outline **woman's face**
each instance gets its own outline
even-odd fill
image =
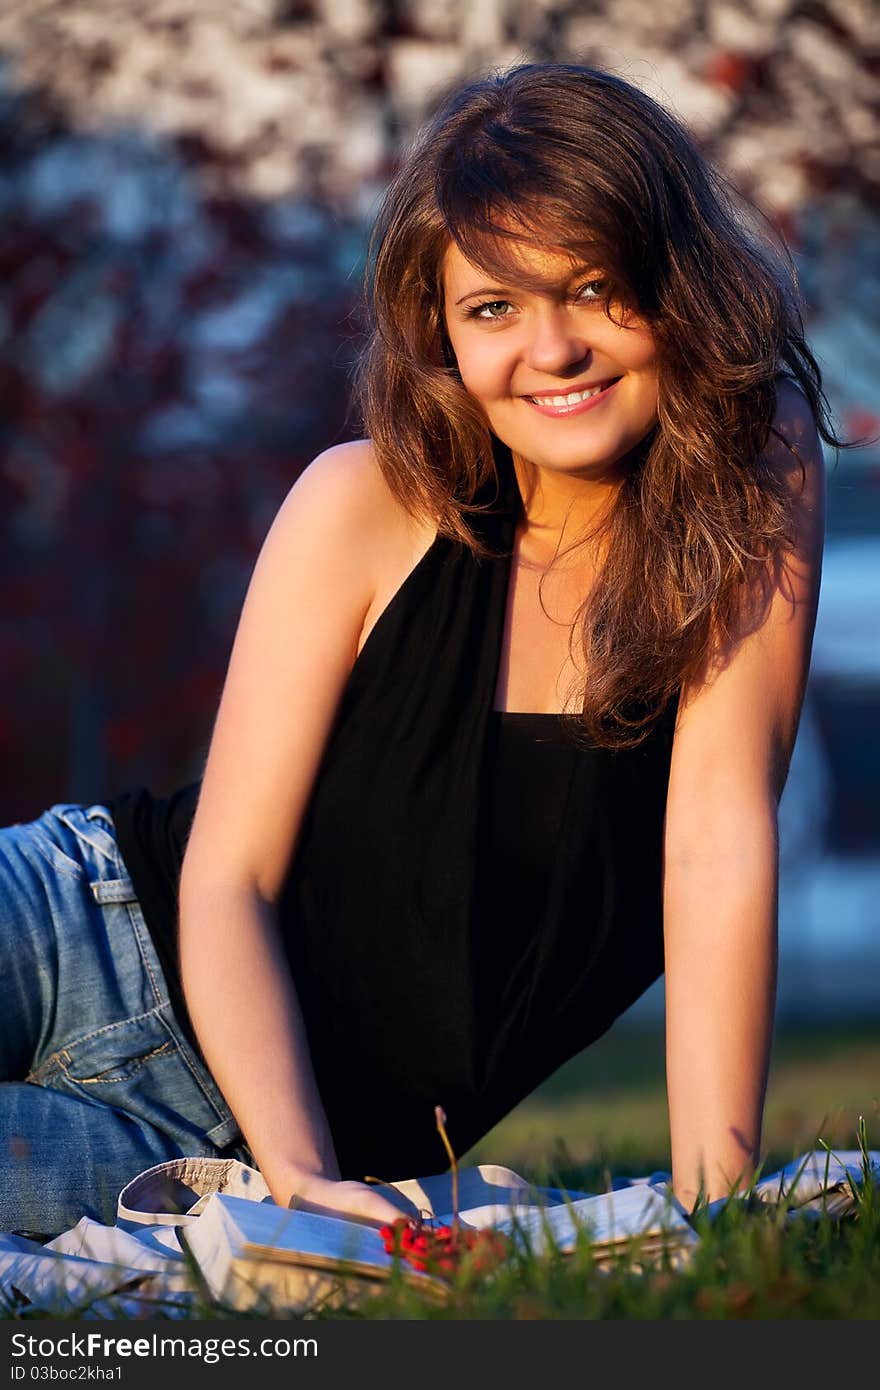
[[[658,382],[656,344],[648,328],[633,316],[617,324],[604,313],[606,283],[594,266],[574,269],[568,256],[530,248],[521,250],[521,259],[529,275],[541,276],[541,289],[525,289],[480,270],[452,243],[444,256],[442,271],[447,331],[464,386],[482,406],[492,431],[521,459],[540,468],[600,480],[615,476],[613,465],[638,444],[656,423]]]

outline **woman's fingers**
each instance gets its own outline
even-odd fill
[[[392,1222],[402,1215],[417,1217],[418,1212],[415,1206],[401,1195],[392,1201],[371,1185],[351,1180],[336,1181],[317,1177],[311,1177],[299,1185],[298,1190],[291,1195],[288,1205],[292,1208],[323,1214],[343,1216],[373,1224],[380,1225]]]

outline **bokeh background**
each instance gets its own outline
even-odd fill
[[[93,801],[142,782],[161,794],[200,774],[237,618],[253,564],[276,508],[303,466],[322,448],[360,433],[349,411],[349,372],[361,339],[360,286],[369,223],[396,158],[444,89],[458,78],[525,59],[577,60],[607,67],[650,92],[688,122],[704,149],[786,237],[799,270],[810,336],[840,429],[852,438],[880,435],[880,139],[878,10],[871,0],[664,0],[387,0],[5,0],[0,13],[0,308],[2,603],[0,614],[1,823],[33,818],[54,801]],[[880,442],[829,458],[828,537],[810,683],[780,821],[782,838],[780,1020],[861,1020],[876,1041],[880,1004]],[[638,1004],[626,1022],[656,1029],[662,1010],[662,985]],[[629,1077],[627,1053],[605,1067],[599,1050],[598,1075]]]

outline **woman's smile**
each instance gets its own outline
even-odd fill
[[[482,407],[491,430],[524,464],[606,483],[617,471],[614,466],[645,438],[657,419],[657,349],[651,330],[633,315],[614,318],[606,311],[613,292],[607,276],[595,267],[578,267],[564,254],[524,247],[519,253],[524,279],[500,284],[495,276],[468,260],[454,243],[444,255],[443,278],[446,329],[463,385]]]
[[[579,388],[564,394],[529,396],[524,398],[542,413],[553,418],[566,417],[582,413],[599,405],[604,401],[621,378],[617,377],[605,382]]]

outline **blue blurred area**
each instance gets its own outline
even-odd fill
[[[687,118],[707,151],[759,205],[791,245],[805,298],[809,335],[842,433],[875,440],[828,463],[828,532],[810,683],[780,817],[782,842],[780,1011],[880,1011],[880,260],[876,90],[871,98],[871,40],[859,6],[756,0],[746,6],[683,0],[657,10],[623,1],[427,1],[216,4],[193,0],[170,13],[156,0],[138,6],[47,2],[37,8],[11,2],[0,17],[0,433],[4,603],[0,615],[1,822],[32,817],[54,800],[92,800],[141,781],[162,793],[199,774],[246,582],[274,512],[299,471],[322,447],[360,432],[348,409],[348,374],[358,348],[360,281],[371,214],[396,156],[443,86],[468,72],[527,58],[577,59],[609,65]],[[655,1015],[663,1000],[653,990],[633,1016]]]

